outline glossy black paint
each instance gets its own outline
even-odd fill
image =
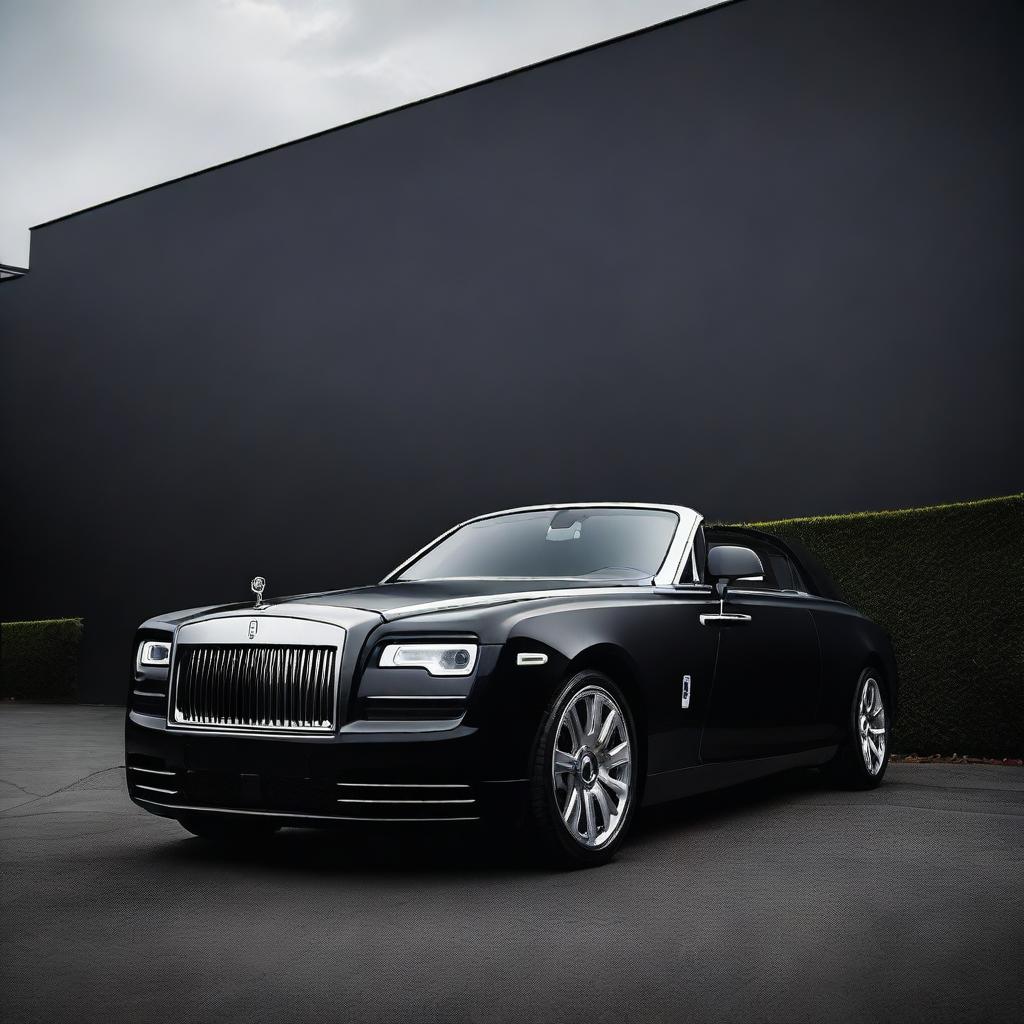
[[[145,622],[136,639],[171,636],[188,621],[236,610],[246,619],[263,615],[330,620],[354,608],[368,612],[365,623],[348,631],[342,662],[338,728],[329,736],[214,735],[167,728],[167,670],[135,669],[126,727],[127,764],[174,772],[184,794],[172,799],[140,791],[130,776],[131,796],[153,812],[176,816],[178,806],[214,806],[287,815],[285,822],[327,826],[339,818],[336,784],[468,785],[476,801],[473,817],[522,811],[536,737],[546,712],[566,678],[584,666],[607,672],[624,691],[636,721],[647,804],[798,765],[822,764],[831,757],[843,735],[858,675],[867,664],[878,666],[896,708],[897,675],[888,638],[880,628],[840,601],[806,592],[729,587],[725,610],[751,616],[741,625],[702,624],[701,617],[720,606],[710,584],[595,586],[542,583],[491,580],[396,583],[273,601],[260,613],[247,604],[193,610]],[[480,655],[472,676],[439,680],[420,669],[381,669],[377,665],[383,645],[401,640],[441,637],[479,640]],[[702,530],[702,550],[743,537],[764,552],[767,573],[776,549],[762,533]],[[468,597],[490,599],[486,605],[419,611],[419,605]],[[424,698],[397,712],[379,698],[391,693]],[[542,666],[518,666],[517,654],[528,652],[548,655]],[[439,707],[434,699],[439,692],[465,701]],[[689,676],[689,707],[682,706],[683,676]]]

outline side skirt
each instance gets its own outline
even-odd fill
[[[794,768],[819,766],[828,762],[838,750],[837,746],[833,745],[788,754],[744,760],[708,763],[647,776],[643,807],[734,785]]]

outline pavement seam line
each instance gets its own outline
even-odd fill
[[[106,772],[124,769],[125,765],[121,764],[104,768],[90,773],[50,792],[42,794],[32,794],[33,799],[28,800],[0,812],[0,816],[6,816],[9,811],[28,806],[38,801],[64,792],[84,781]],[[10,782],[10,784],[23,792],[29,793],[22,787]]]

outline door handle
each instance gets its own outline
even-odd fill
[[[746,614],[738,613],[709,613],[701,614],[699,618],[702,625],[712,624],[713,625],[726,626],[740,624],[751,621],[751,616]]]

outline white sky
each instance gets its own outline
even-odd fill
[[[684,0],[0,0],[0,263],[29,265],[29,226],[84,207],[233,158],[711,5]]]

